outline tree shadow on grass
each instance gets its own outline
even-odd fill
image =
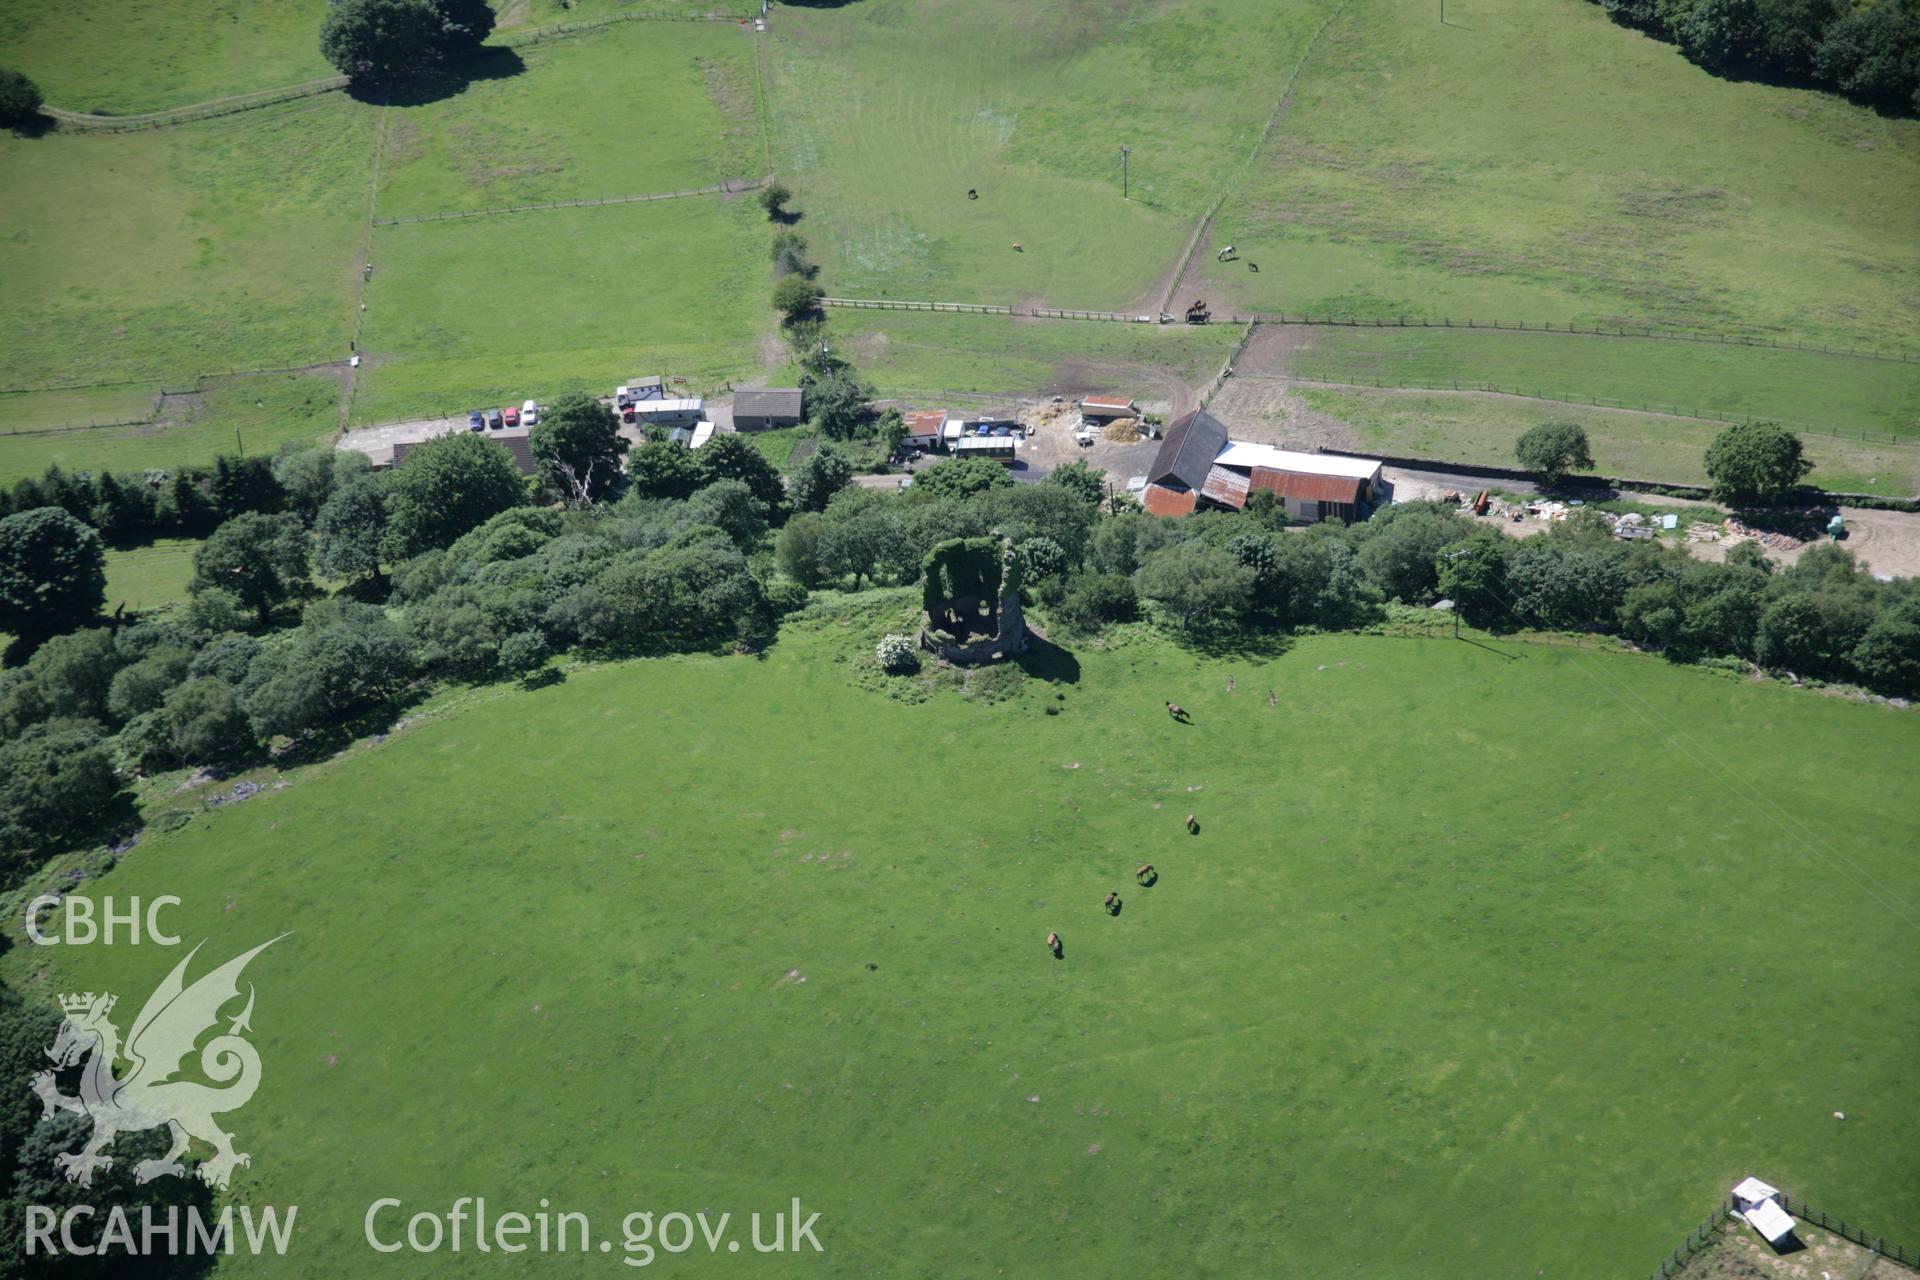
[[[24,139],[39,139],[56,130],[59,124],[56,118],[41,112],[35,112],[32,116],[24,120],[15,122],[8,127],[10,132],[16,137]]]
[[[378,84],[350,84],[347,90],[348,95],[359,101],[375,105],[408,107],[425,105],[458,96],[474,83],[512,78],[528,69],[519,53],[512,49],[488,46],[409,81]]]
[[[1054,644],[1044,637],[1030,633],[1028,646],[1015,660],[1016,664],[1027,676],[1058,684],[1078,684],[1081,676],[1080,665],[1072,653]]]
[[[1216,627],[1175,631],[1169,633],[1177,646],[1208,658],[1258,658],[1271,659],[1283,656],[1293,648],[1294,638],[1283,631],[1246,628]]]

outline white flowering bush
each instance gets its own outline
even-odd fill
[[[880,666],[889,673],[902,674],[916,670],[919,664],[916,644],[911,637],[896,633],[888,633],[876,644],[875,657]]]

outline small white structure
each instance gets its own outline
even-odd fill
[[[1772,1245],[1778,1246],[1793,1234],[1794,1220],[1784,1209],[1779,1201],[1780,1191],[1756,1178],[1748,1177],[1732,1190],[1735,1211],[1742,1217]]]
[[[716,425],[710,421],[701,421],[695,426],[688,445],[690,450],[698,450],[713,437]]]

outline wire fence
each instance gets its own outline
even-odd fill
[[[1322,34],[1346,8],[1346,0],[1342,0],[1328,15],[1304,48],[1289,77],[1282,95],[1239,168],[1221,187],[1195,227],[1169,280],[1159,308],[1163,313],[1171,310],[1174,296],[1203,237],[1226,200],[1250,167],[1291,104],[1298,79]]]
[[[770,176],[757,179],[729,179],[717,184],[679,191],[536,203],[496,208],[398,216],[372,219],[372,226],[388,226],[560,209],[633,204],[718,194],[735,194],[764,187],[772,180]]]
[[[1234,374],[1236,364],[1250,342],[1257,328],[1254,324],[1249,323],[1212,380],[1199,398],[1199,407],[1206,408],[1216,394]]]
[[[1651,1273],[1650,1280],[1667,1280],[1680,1272],[1696,1254],[1719,1239],[1734,1207],[1730,1196],[1723,1199],[1708,1218],[1691,1232],[1681,1244]]]
[[[1774,422],[1795,432],[1884,444],[1912,443],[1913,439],[1895,434],[1787,422],[1751,414],[1731,416],[1700,408],[1658,402],[1594,396],[1478,380],[1386,380],[1353,374],[1334,379],[1269,375],[1238,375],[1249,381],[1266,381],[1333,388],[1365,388],[1496,394],[1520,398],[1581,405],[1731,424],[1748,424],[1761,421]]]
[[[49,435],[100,429],[146,426],[158,422],[166,398],[199,394],[205,391],[209,383],[229,378],[262,375],[313,373],[337,370],[345,366],[344,360],[305,365],[208,371],[198,374],[190,385],[178,387],[155,386],[147,413],[143,417],[12,425],[0,425],[0,436]],[[104,382],[0,389],[0,397],[84,390],[135,387],[124,380]]]
[[[347,76],[335,75],[297,84],[232,96],[160,111],[123,116],[71,111],[46,106],[42,109],[63,127],[98,132],[128,132],[167,127],[234,114],[343,90],[350,82]]]
[[[1490,320],[1474,318],[1370,317],[1255,312],[1227,314],[1211,313],[1208,323],[1276,325],[1352,329],[1425,329],[1554,334],[1588,337],[1627,338],[1798,351],[1902,363],[1920,363],[1920,353],[1862,345],[1840,345],[1799,342],[1758,335],[1729,334],[1641,326]],[[1129,312],[1005,306],[902,299],[847,299],[821,298],[822,305],[858,309],[963,312],[1124,323],[1175,323],[1176,317],[1164,310],[1158,316]]]
[[[169,127],[238,113],[344,90],[352,83],[346,75],[333,75],[295,84],[244,93],[163,110],[121,116],[46,106],[41,110],[65,128],[104,132],[126,132]],[[591,19],[499,33],[478,51],[482,54],[491,49],[513,49],[628,22],[651,21],[720,22],[752,21],[744,15],[713,12],[690,13],[622,12]]]
[[[1780,1197],[1783,1209],[1807,1224],[1838,1234],[1853,1243],[1905,1266],[1913,1267],[1920,1266],[1920,1251],[1889,1241],[1883,1236],[1872,1234],[1841,1219],[1827,1214],[1788,1194],[1782,1193]]]
[[[663,21],[748,23],[754,19],[748,14],[708,11],[671,13],[651,12],[621,12],[573,22],[551,24],[522,30],[516,30],[497,36],[493,47],[520,48],[554,39],[630,22]]]
[[[1778,1198],[1782,1208],[1801,1223],[1832,1232],[1869,1251],[1909,1267],[1920,1265],[1920,1251],[1900,1245],[1817,1209],[1783,1192]],[[1722,1200],[1709,1217],[1686,1237],[1650,1275],[1649,1280],[1669,1280],[1683,1271],[1694,1256],[1718,1241],[1723,1235],[1729,1221],[1738,1218],[1738,1208],[1733,1198],[1729,1196]]]

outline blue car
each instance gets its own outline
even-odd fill
[[[468,426],[471,431],[483,431],[485,423],[481,411],[471,410],[468,416]]]

